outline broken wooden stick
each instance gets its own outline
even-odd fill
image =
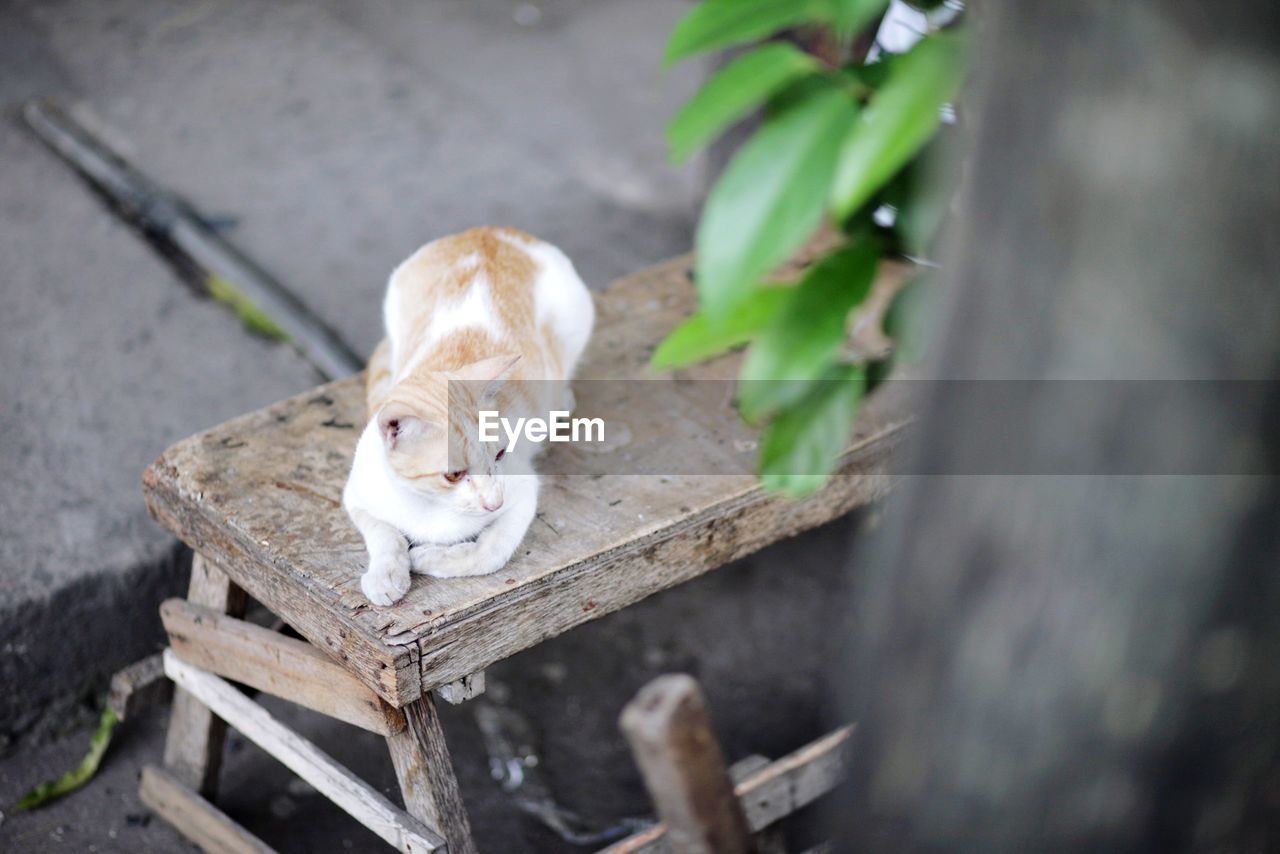
[[[666,825],[668,843],[673,850],[685,854],[735,854],[757,850],[719,745],[711,728],[709,714],[696,680],[685,674],[663,675],[646,685],[621,713],[620,725],[629,742],[658,815]]]
[[[172,682],[165,676],[162,655],[158,653],[133,663],[113,675],[107,703],[120,720],[130,720],[143,710],[167,701],[172,693]]]
[[[731,766],[730,775],[735,781],[735,792],[741,803],[751,830],[757,834],[833,790],[844,778],[849,759],[849,747],[855,725],[845,725],[773,762],[761,757],[748,757]],[[669,850],[666,825],[660,823],[619,841],[605,850],[609,854],[637,854]]]

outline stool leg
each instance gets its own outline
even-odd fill
[[[185,690],[178,688],[174,694],[164,755],[164,764],[173,776],[191,789],[211,800],[215,795],[225,736],[226,724]],[[193,559],[188,601],[237,617],[243,615],[247,602],[245,592],[231,581],[225,573],[197,553]]]
[[[403,732],[386,737],[407,812],[437,830],[447,841],[450,854],[475,854],[476,850],[471,834],[469,820],[458,789],[457,781],[437,713],[434,695],[430,692],[404,708],[407,726]]]

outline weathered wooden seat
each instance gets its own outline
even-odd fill
[[[899,404],[885,395],[872,395],[838,477],[815,497],[797,503],[766,495],[749,472],[756,434],[740,423],[728,394],[709,396],[691,378],[730,378],[737,372],[734,355],[677,377],[656,377],[646,367],[653,346],[694,307],[688,258],[678,258],[628,277],[596,295],[599,320],[576,387],[579,413],[602,413],[627,424],[627,442],[608,451],[626,456],[619,470],[665,472],[652,474],[610,474],[606,459],[597,474],[546,476],[535,522],[510,565],[491,576],[444,580],[416,576],[408,596],[394,607],[372,607],[358,587],[366,560],[362,542],[339,503],[356,440],[365,420],[361,377],[334,382],[184,440],[167,450],[144,474],[146,500],[153,515],[207,561],[204,571],[225,573],[228,589],[241,588],[272,611],[394,710],[431,706],[431,691],[459,683],[496,661],[866,503],[887,490],[886,459],[906,420]],[[202,622],[166,607],[176,657],[252,685],[253,678],[212,667],[216,653],[200,658]],[[451,831],[450,809],[418,808],[406,791],[407,807],[462,851],[466,829]],[[705,456],[708,465],[689,465],[688,471],[732,470],[733,455],[746,456],[736,475],[680,474],[670,464],[673,453]],[[191,603],[234,614],[234,595],[222,589],[198,594],[195,579]],[[563,470],[554,455],[591,453],[557,446],[549,451],[543,470]],[[192,787],[209,783],[209,762],[184,776]],[[430,755],[439,730],[416,736]],[[286,690],[254,686],[305,703]],[[592,382],[649,377],[645,383]],[[185,738],[193,725],[174,723]]]

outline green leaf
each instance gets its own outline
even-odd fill
[[[827,257],[808,271],[774,320],[758,337],[743,365],[738,392],[739,410],[750,423],[793,403],[808,393],[810,385],[825,374],[846,339],[846,325],[849,312],[863,301],[872,288],[878,263],[878,249],[870,239],[861,239]]]
[[[932,136],[940,121],[939,108],[954,97],[961,83],[964,58],[963,44],[955,32],[926,37],[909,53],[892,59],[888,79],[874,96],[843,142],[832,193],[832,207],[839,218],[844,219],[859,208],[909,161]]]
[[[837,35],[841,39],[848,39],[854,36],[877,16],[882,13],[888,4],[888,0],[833,0],[834,18],[834,23]]]
[[[774,43],[761,46],[739,57],[714,75],[673,119],[666,132],[673,163],[683,162],[690,154],[716,137],[728,126],[747,115],[753,108],[797,79],[817,71],[820,65],[814,58],[788,43]]]
[[[840,74],[845,77],[860,84],[872,92],[879,89],[888,79],[893,57],[884,60],[867,65],[861,65],[849,66],[841,69]]]
[[[814,97],[838,88],[835,84],[837,78],[823,74],[813,74],[794,81],[769,98],[765,104],[762,113],[765,122],[783,114]]]
[[[770,117],[736,155],[709,195],[696,236],[696,276],[701,306],[714,323],[721,323],[763,275],[792,256],[819,226],[825,209],[840,142],[858,112],[851,99],[841,91],[824,88]]]
[[[746,299],[738,305],[722,324],[712,324],[704,313],[696,313],[670,333],[654,352],[650,364],[657,369],[676,369],[710,358],[746,343],[778,313],[790,294],[791,288],[780,286],[763,286],[752,291]]]
[[[119,720],[118,715],[108,706],[102,713],[98,728],[90,742],[90,749],[77,768],[66,773],[56,780],[40,784],[29,791],[16,804],[17,810],[28,810],[36,808],[72,792],[86,784],[95,774],[110,743],[113,731]]]
[[[864,392],[865,378],[862,369],[856,366],[840,366],[810,390],[809,394],[796,406],[782,413],[766,428],[761,441],[760,471],[766,489],[796,497],[802,497],[815,491],[824,484],[848,442]]]
[[[778,31],[805,22],[827,20],[831,15],[831,0],[705,0],[692,9],[677,23],[667,44],[665,63],[669,65],[695,54],[762,39]]]

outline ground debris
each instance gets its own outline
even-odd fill
[[[540,771],[541,761],[536,749],[535,733],[529,720],[516,709],[484,699],[472,700],[471,705],[485,744],[492,778],[511,796],[518,809],[536,819],[570,844],[584,846],[598,846],[629,836],[652,825],[653,819],[628,817],[609,822],[588,819],[556,803]],[[501,685],[491,685],[489,697],[506,695]]]
[[[113,732],[120,719],[109,705],[103,710],[97,730],[91,739],[89,751],[78,766],[55,780],[46,782],[38,785],[26,793],[16,804],[17,810],[30,810],[44,805],[82,787],[95,775],[111,740]]]

